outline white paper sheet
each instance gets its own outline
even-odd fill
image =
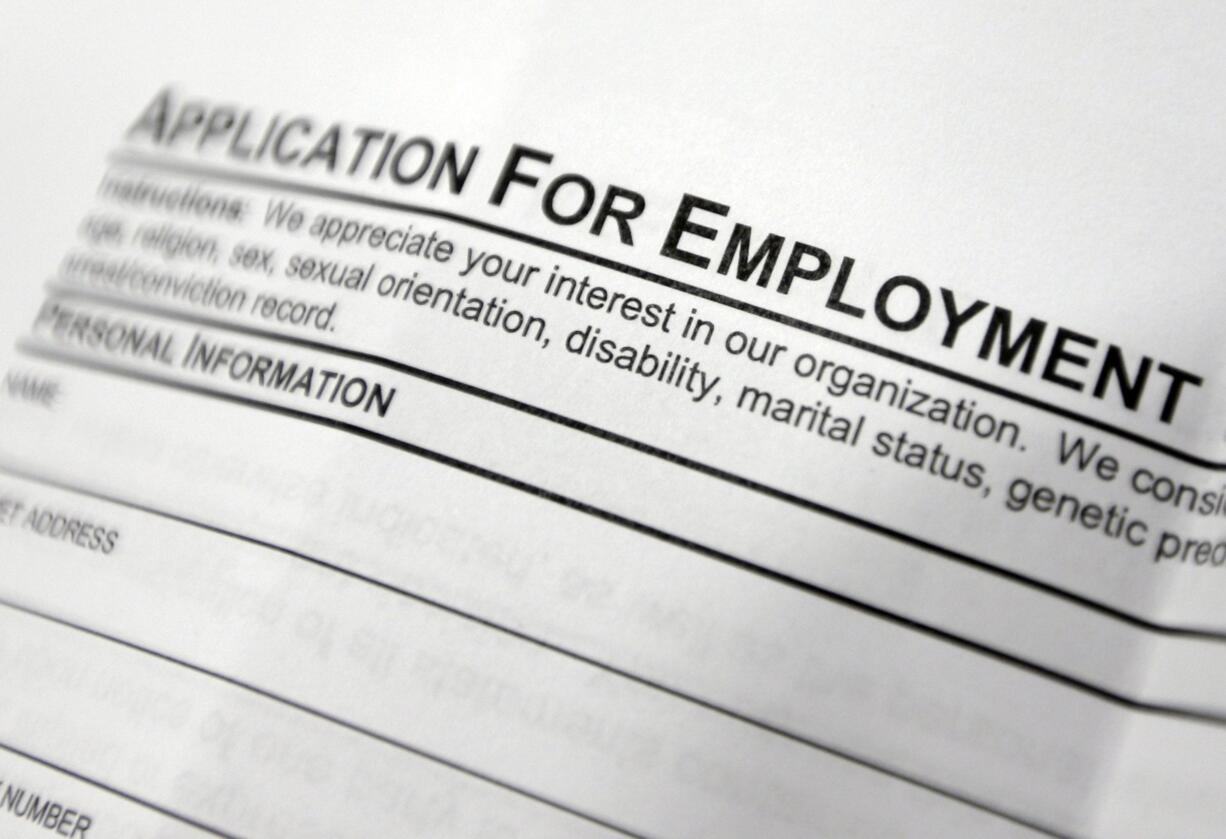
[[[0,835],[326,837],[1217,836],[1226,815],[1226,393],[1223,389],[1223,12],[1212,5],[801,4],[741,9],[712,5],[207,5],[125,3],[107,7],[12,4],[0,29],[4,167],[0,314]]]

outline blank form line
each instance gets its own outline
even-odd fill
[[[0,742],[0,749],[104,791],[110,794],[211,835],[225,839],[242,839],[238,835],[220,829],[188,816],[180,812],[127,792],[77,771],[4,742]],[[97,823],[89,826],[97,828]],[[27,611],[15,606],[20,611]]]
[[[1058,836],[1051,828],[992,806],[967,795],[798,733],[632,672],[506,625],[388,582],[269,541],[107,494],[44,477],[0,463],[0,473],[70,492],[158,517],[272,551],[366,584],[579,662],[799,744],[847,761],[903,782],[1047,835]]]
[[[637,839],[651,839],[646,835],[512,783],[420,747],[254,684],[152,648],[5,598],[0,597],[0,606],[97,638],[227,684],[405,752],[441,765],[619,834]]]
[[[1157,622],[1068,589],[927,540],[855,514],[849,513],[719,468],[540,407],[386,357],[333,344],[239,324],[58,283],[48,285],[48,293],[59,298],[85,300],[120,309],[286,344],[368,363],[496,404],[624,447],[680,467],[826,517],[924,551],[935,556],[1079,606],[1141,631],[1220,642],[1226,641],[1226,631]]]
[[[475,464],[361,426],[295,409],[89,359],[44,349],[23,341],[17,348],[26,355],[254,409],[336,430],[470,474],[596,518],[822,599],[1027,672],[1127,710],[1153,714],[1214,726],[1226,726],[1226,714],[1211,710],[1142,701],[1081,678],[845,594],[694,541],[671,532]]]

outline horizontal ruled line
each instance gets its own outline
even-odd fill
[[[23,341],[18,349],[26,355],[254,409],[332,429],[473,475],[694,553],[760,577],[996,661],[1125,709],[1216,726],[1226,726],[1226,716],[1217,711],[1142,701],[1059,670],[1047,666],[774,569],[753,562],[662,529],[472,463],[361,426],[295,409],[110,364],[44,349]]]
[[[4,742],[0,742],[0,749],[73,779],[79,781],[146,809],[221,839],[241,839],[238,835],[225,831],[184,814],[178,811],[125,791],[46,758],[37,755]]]
[[[1226,630],[1161,622],[1043,580],[849,512],[798,495],[554,411],[543,408],[387,357],[334,344],[205,316],[60,283],[50,283],[48,293],[60,298],[86,300],[116,308],[303,348],[374,365],[496,404],[641,453],[681,467],[918,549],[938,557],[1086,609],[1139,630],[1163,635],[1226,642]]]
[[[656,680],[634,673],[531,634],[408,589],[282,545],[215,525],[104,493],[54,480],[0,463],[0,473],[70,492],[151,515],[271,551],[362,583],[549,651],[740,722],[863,767],[1044,834],[1057,835],[1048,828],[957,792],[831,745],[689,693]]]
[[[391,736],[261,687],[254,684],[152,648],[0,596],[0,606],[94,637],[230,685],[392,747],[446,767],[622,835],[639,839],[650,839],[643,834],[501,779]]]

